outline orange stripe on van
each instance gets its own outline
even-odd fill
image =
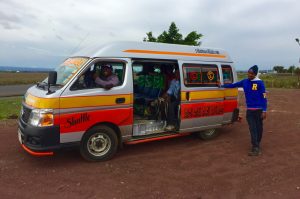
[[[129,50],[125,50],[122,52],[131,53],[149,54],[167,55],[182,56],[188,56],[201,57],[205,57],[222,58],[226,58],[226,55],[215,54],[197,53],[178,52],[166,51],[162,51],[146,50],[128,49]]]
[[[184,101],[186,100],[186,93],[189,92],[190,97],[190,101],[195,100],[212,99],[222,98],[227,97],[237,97],[238,93],[238,89],[236,88],[232,88],[234,89],[216,90],[207,90],[189,91],[182,91],[181,94],[181,100]]]
[[[125,102],[121,104],[124,105],[128,105],[133,103],[132,96],[132,94],[124,94],[108,95],[86,96],[75,96],[56,98],[45,98],[37,97],[29,93],[25,99],[26,104],[35,108],[50,108],[55,109],[62,108],[60,109],[75,108],[91,107],[100,106],[112,106],[117,105],[116,100],[118,98],[125,98]]]

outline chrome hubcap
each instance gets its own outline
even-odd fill
[[[95,156],[102,156],[106,154],[109,150],[111,147],[111,141],[109,137],[105,134],[101,133],[95,133],[94,135],[90,137],[87,143],[87,148],[89,152],[90,153]]]

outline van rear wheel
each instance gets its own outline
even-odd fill
[[[83,158],[89,161],[102,161],[106,160],[111,159],[116,152],[118,147],[118,139],[116,134],[114,130],[107,126],[101,125],[102,126],[98,126],[94,127],[85,133],[82,139],[80,147],[80,152]]]
[[[208,129],[210,130],[205,130],[198,133],[197,132],[198,136],[199,137],[204,140],[210,140],[214,138],[218,135],[218,133],[216,129]]]

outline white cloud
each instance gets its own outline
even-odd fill
[[[180,0],[174,1],[168,0],[164,1],[158,0],[145,1],[127,0],[113,0],[107,1],[101,0],[77,1],[71,0],[59,1],[39,0],[1,0],[0,5],[0,65],[51,66],[56,64],[73,51],[77,47],[82,47],[97,42],[101,44],[109,41],[124,40],[142,41],[147,31],[152,31],[156,36],[168,28],[172,21],[176,22],[179,29],[185,35],[191,31],[195,30],[203,34],[202,45],[227,49],[235,61],[238,68],[245,68],[256,63],[264,68],[269,68],[277,64],[288,65],[297,64],[300,50],[294,39],[300,36],[299,20],[300,14],[298,10],[300,4],[299,0],[261,0],[247,1],[229,0],[225,1],[217,0]]]

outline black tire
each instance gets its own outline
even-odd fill
[[[210,130],[205,130],[198,133],[197,132],[198,137],[204,140],[210,140],[214,138],[218,135],[218,133],[216,129],[208,129]]]
[[[117,151],[118,147],[118,139],[115,131],[111,128],[107,126],[102,125],[100,126],[96,126],[87,131],[84,135],[81,141],[80,148],[80,152],[83,158],[89,161],[104,161],[112,158]]]

